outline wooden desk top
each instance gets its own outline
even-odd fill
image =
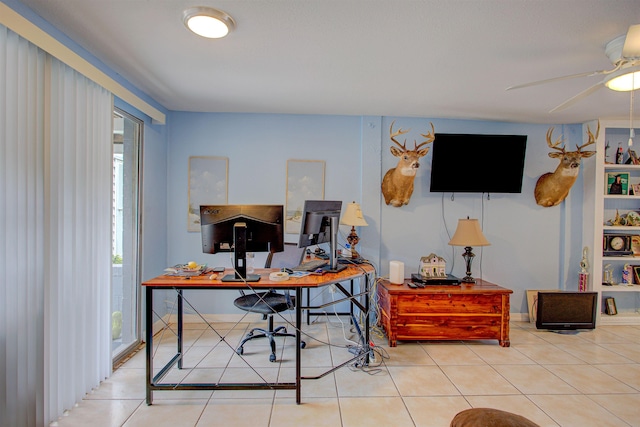
[[[322,275],[309,275],[302,277],[289,278],[289,280],[283,281],[272,281],[268,278],[271,272],[279,271],[279,269],[256,269],[253,274],[259,274],[261,278],[256,282],[249,282],[246,284],[243,282],[222,282],[221,279],[224,275],[233,274],[232,269],[228,268],[224,273],[217,273],[216,279],[209,279],[209,275],[204,275],[192,277],[171,276],[163,275],[154,278],[143,282],[141,286],[159,288],[172,288],[176,287],[185,289],[189,288],[198,289],[207,289],[211,288],[226,289],[243,289],[250,285],[253,288],[288,289],[299,287],[306,288],[319,287],[337,283],[348,280],[358,278],[375,271],[371,265],[366,264],[362,264],[357,266],[349,266],[344,270],[338,273],[326,273]]]
[[[417,294],[424,293],[428,294],[441,293],[446,294],[477,293],[513,293],[513,291],[490,282],[481,279],[477,279],[475,284],[462,283],[458,285],[427,285],[423,288],[411,288],[406,284],[412,281],[406,278],[404,283],[400,285],[390,283],[387,279],[380,283],[387,290],[389,294],[402,294],[406,293]]]

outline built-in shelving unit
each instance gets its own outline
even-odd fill
[[[601,120],[596,150],[595,161],[588,159],[583,160],[584,174],[584,225],[583,229],[584,245],[589,247],[590,265],[590,290],[598,292],[599,296],[598,308],[600,315],[598,324],[640,325],[640,281],[631,275],[629,284],[623,284],[623,272],[627,266],[640,266],[640,226],[610,225],[617,216],[624,218],[631,212],[640,214],[640,193],[632,194],[632,184],[640,184],[640,165],[630,164],[614,164],[617,149],[620,143],[624,151],[624,161],[628,160],[629,121],[607,121]],[[604,256],[604,242],[607,236],[616,235],[638,236],[636,243],[630,248],[633,254],[621,256]],[[627,194],[608,194],[608,176],[621,175],[629,178]],[[614,315],[605,314],[604,302],[607,297],[615,298],[618,313]],[[604,285],[604,271],[607,266],[611,268],[613,286]],[[640,138],[631,149],[640,154]],[[597,121],[588,124],[593,133],[597,127]],[[585,124],[583,135],[587,133],[587,124]],[[636,133],[640,136],[640,131],[636,128]]]

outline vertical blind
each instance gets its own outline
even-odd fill
[[[0,217],[0,310],[0,409],[0,425],[22,426],[43,425],[43,357],[44,315],[43,300],[44,254],[43,249],[44,167],[43,120],[44,98],[43,77],[45,56],[42,52],[4,27],[0,27]]]
[[[112,97],[110,93],[0,25],[0,201],[0,234],[5,236],[0,253],[0,383],[1,425],[42,426],[54,421],[111,373],[110,329],[110,238]]]

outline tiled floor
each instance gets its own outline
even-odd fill
[[[394,426],[431,426],[446,427],[457,412],[472,407],[492,407],[520,414],[543,426],[640,426],[640,326],[600,326],[596,330],[570,334],[539,331],[529,323],[511,322],[510,348],[501,348],[496,341],[476,342],[400,342],[396,348],[389,348],[384,337],[375,336],[378,352],[375,361],[366,369],[346,366],[318,380],[307,380],[302,382],[302,404],[296,405],[294,390],[222,391],[155,391],[152,406],[145,404],[145,369],[144,350],[135,355],[98,388],[57,422],[60,427],[145,426],[233,426],[270,427],[293,426]],[[188,382],[243,379],[252,381],[258,378],[293,380],[294,368],[292,338],[278,339],[278,363],[268,362],[269,349],[265,340],[254,340],[245,346],[245,356],[255,369],[248,368],[230,348],[202,324],[190,324],[186,334],[185,370],[170,372],[164,381]],[[311,376],[352,356],[345,347],[353,336],[348,325],[344,329],[335,316],[304,327],[307,345],[302,351],[304,375]],[[217,329],[229,343],[237,343],[249,325],[216,324]],[[166,359],[174,352],[173,338],[168,335],[157,341],[156,360]]]

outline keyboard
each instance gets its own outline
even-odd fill
[[[312,272],[328,264],[328,260],[318,259],[314,259],[316,260],[312,260],[305,262],[304,262],[297,266],[292,268],[293,271],[305,271]]]
[[[354,258],[350,258],[352,257],[345,258],[339,255],[338,259],[338,263],[341,264],[361,264],[365,262],[365,261],[362,257]]]

